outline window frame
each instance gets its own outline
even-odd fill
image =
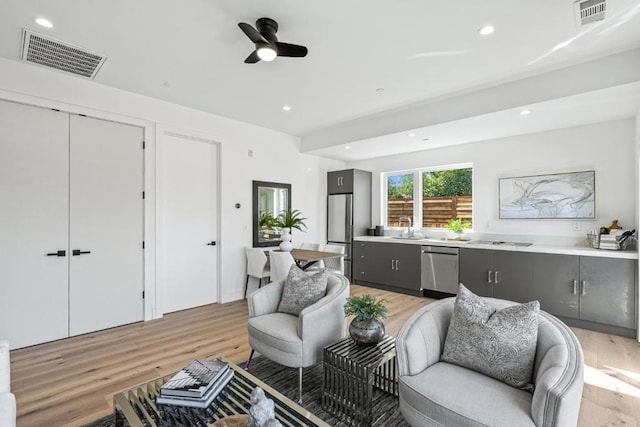
[[[381,219],[386,228],[397,230],[405,229],[406,227],[388,226],[388,178],[391,176],[413,174],[414,189],[413,190],[413,214],[414,222],[411,227],[416,228],[415,224],[423,224],[422,199],[423,188],[422,173],[427,172],[461,169],[472,169],[472,195],[473,197],[475,183],[473,171],[473,163],[459,163],[457,164],[432,166],[414,169],[390,171],[381,173]],[[435,230],[443,230],[443,228],[437,227],[419,227],[420,229]],[[472,201],[472,226],[475,219],[474,204]],[[473,231],[472,227],[469,231]]]

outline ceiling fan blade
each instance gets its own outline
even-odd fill
[[[267,43],[267,40],[253,27],[249,24],[245,23],[237,23],[240,28],[250,40],[254,43],[262,42]]]
[[[246,58],[244,62],[247,63],[256,63],[261,60],[260,59],[257,53],[257,49],[256,51],[254,51]]]
[[[278,56],[291,57],[304,57],[308,54],[308,49],[304,46],[280,42],[276,42]]]

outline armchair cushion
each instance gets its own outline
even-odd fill
[[[282,293],[282,297],[278,306],[278,311],[284,313],[299,315],[302,310],[318,301],[326,295],[328,276],[326,270],[321,270],[315,274],[309,275],[295,265],[291,265]]]
[[[441,425],[463,427],[471,426],[518,427],[536,426],[530,416],[532,398],[532,394],[526,391],[515,389],[501,382],[477,372],[455,365],[444,362],[438,362],[417,375],[400,377],[399,387],[402,398],[400,402],[402,413],[408,414],[414,425],[430,426]]]
[[[455,300],[453,314],[445,342],[442,360],[480,372],[514,387],[523,388],[531,385],[537,344],[539,301],[534,301],[497,310],[482,298],[477,296],[460,284],[459,292]]]

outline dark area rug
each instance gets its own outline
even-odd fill
[[[298,393],[298,374],[297,369],[284,367],[273,362],[263,357],[257,357],[252,361],[249,372],[257,377],[293,401],[297,401]],[[323,410],[321,401],[322,393],[322,364],[320,363],[315,366],[303,370],[303,402],[302,406],[329,424],[335,426],[347,426],[343,422]],[[374,426],[383,427],[399,427],[410,426],[404,420],[399,410],[397,398],[382,392],[376,392],[373,412]],[[114,427],[113,416],[107,416],[87,425],[87,427]]]

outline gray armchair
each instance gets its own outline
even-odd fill
[[[302,311],[299,316],[277,312],[285,281],[274,281],[248,296],[249,317],[248,322],[249,343],[252,349],[247,366],[248,370],[255,351],[279,364],[290,367],[299,368],[299,401],[301,401],[302,385],[302,368],[312,366],[322,360],[323,348],[343,338],[346,332],[346,321],[343,308],[350,291],[349,281],[343,275],[329,274],[326,296]]]
[[[539,315],[538,337],[533,378],[535,388],[533,393],[515,388],[475,371],[440,361],[448,328],[453,312],[454,298],[448,298],[429,305],[418,311],[405,323],[396,340],[399,375],[399,401],[402,414],[411,426],[516,426],[573,427],[577,425],[583,387],[583,353],[577,338],[567,326],[556,318],[542,311]],[[497,309],[503,308],[516,303],[488,298],[486,300]]]
[[[10,390],[10,363],[9,342],[0,339],[0,426],[7,427],[15,427],[16,423],[16,402],[15,397]]]

